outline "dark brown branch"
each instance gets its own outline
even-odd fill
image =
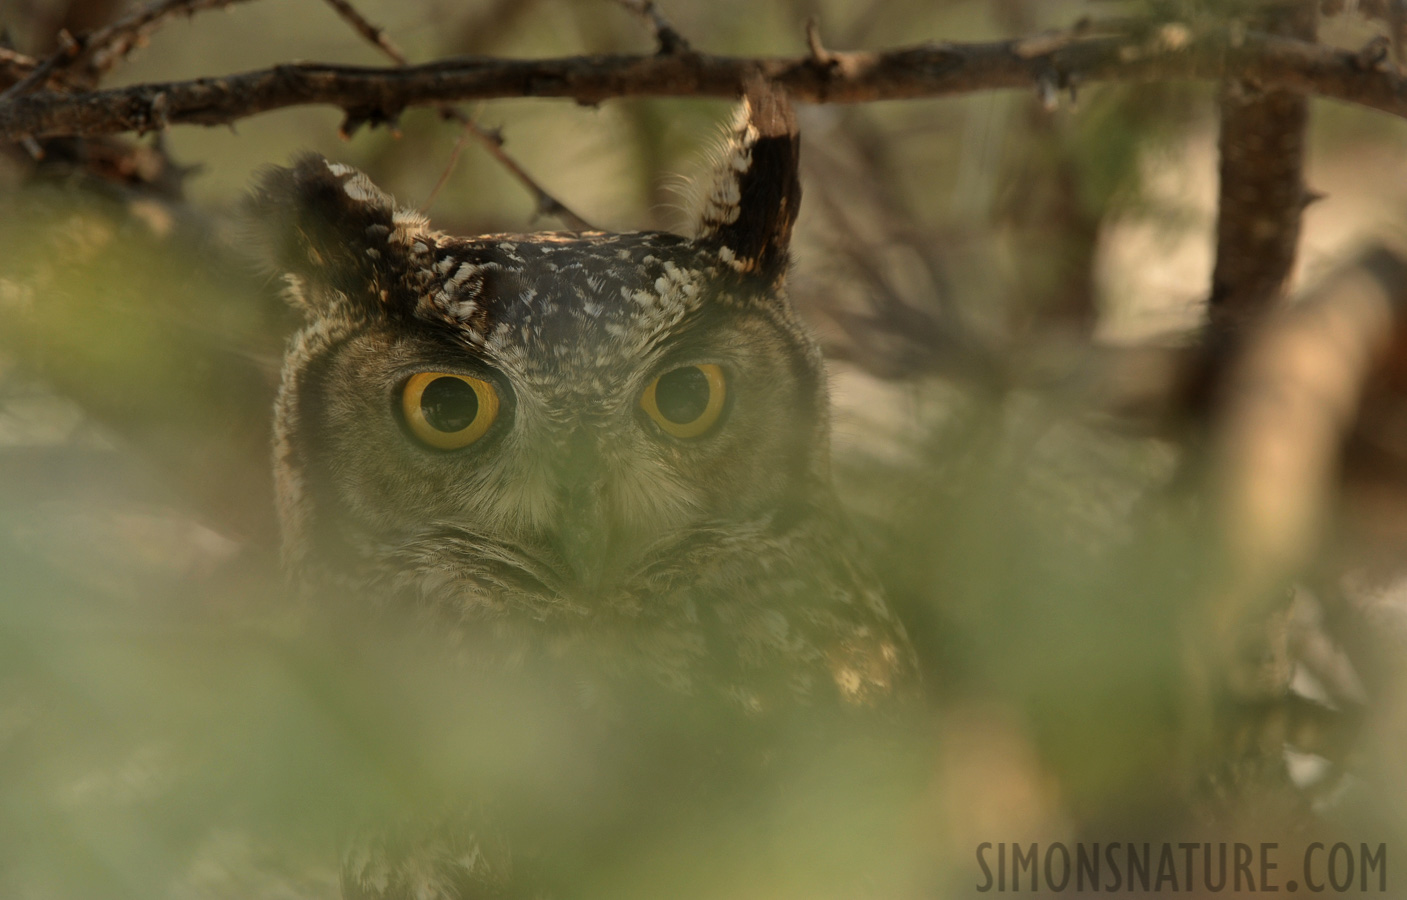
[[[466,132],[476,138],[497,161],[533,195],[539,214],[557,217],[573,230],[582,231],[592,230],[589,223],[548,192],[519,164],[503,148],[503,138],[499,132],[486,130],[464,111],[447,104],[439,105],[441,114],[460,123]],[[408,60],[382,29],[374,25],[346,0],[327,0],[337,13],[364,37],[400,66],[408,66]],[[457,159],[462,148],[458,146],[452,154],[451,167]],[[437,183],[432,196],[441,188],[445,179]]]
[[[1307,194],[1302,176],[1308,115],[1308,100],[1305,94],[1282,90],[1263,91],[1253,82],[1238,78],[1223,85],[1220,103],[1220,195],[1218,209],[1216,259],[1208,310],[1208,346],[1228,349],[1232,337],[1278,300],[1293,267]],[[1312,42],[1316,32],[1316,11],[1302,5],[1267,13],[1264,26],[1276,33]]]
[[[700,54],[604,55],[528,60],[465,57],[394,69],[316,64],[289,64],[229,76],[140,85],[78,94],[44,93],[16,97],[0,105],[0,139],[149,130],[173,124],[225,125],[251,115],[298,105],[329,104],[370,120],[392,120],[408,107],[507,97],[561,97],[592,105],[613,98],[656,96],[737,98],[746,80],[758,74],[783,84],[797,100],[821,103],[847,103],[950,96],[984,90],[1031,87],[1054,78],[1068,82],[1241,78],[1265,87],[1322,95],[1407,117],[1407,77],[1394,71],[1362,68],[1353,53],[1282,37],[1214,30],[1196,38],[1180,26],[1169,26],[1148,40],[1093,36],[1032,53],[1025,39],[990,43],[925,45],[880,52],[832,52],[832,65],[820,68],[811,57],[745,58]]]

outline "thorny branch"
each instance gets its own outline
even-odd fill
[[[1303,94],[1284,90],[1264,91],[1253,83],[1233,79],[1222,86],[1220,102],[1220,196],[1218,206],[1216,259],[1208,308],[1207,344],[1214,352],[1231,351],[1230,345],[1247,325],[1277,301],[1294,265],[1302,215],[1308,197],[1303,178],[1303,159],[1308,120],[1308,100]],[[1263,26],[1277,34],[1312,42],[1316,32],[1315,10],[1304,5],[1265,12]]]
[[[52,79],[71,73],[80,84],[95,85],[98,76],[109,70],[136,47],[142,44],[150,33],[165,20],[177,14],[192,15],[199,11],[224,7],[248,0],[158,0],[101,29],[80,37],[61,35],[62,48],[37,64],[20,80],[0,95],[0,103],[38,89]]]
[[[0,47],[0,77],[6,84],[21,80],[37,67],[38,61],[32,57],[4,47]]]
[[[1219,27],[1196,33],[1181,25],[1167,25],[1150,36],[1104,35],[1025,38],[989,43],[929,44],[877,52],[829,52],[829,65],[819,66],[813,57],[749,58],[705,54],[597,55],[531,60],[464,57],[392,69],[321,64],[289,64],[233,75],[78,93],[45,92],[11,97],[0,103],[0,139],[147,131],[175,124],[225,125],[255,114],[300,105],[333,105],[346,111],[353,121],[392,121],[408,107],[510,97],[561,97],[589,104],[622,97],[671,96],[735,98],[749,78],[759,74],[785,86],[797,100],[823,104],[940,97],[986,90],[1088,82],[1237,78],[1275,89],[1322,95],[1407,117],[1407,75],[1363,62],[1356,53],[1294,39]]]
[[[591,225],[546,190],[503,149],[503,137],[496,131],[483,128],[467,113],[449,104],[443,104],[438,107],[442,115],[459,123],[465,131],[479,141],[492,156],[533,195],[539,214],[558,217],[572,229],[578,231],[591,230]],[[326,0],[343,19],[402,68],[410,63],[400,50],[386,35],[384,30],[374,25],[346,0]],[[358,122],[349,114],[349,122],[343,126],[344,133],[350,131]],[[457,161],[460,148],[456,147],[450,165]],[[435,188],[436,193],[445,181],[443,177]]]

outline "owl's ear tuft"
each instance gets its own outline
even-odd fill
[[[383,313],[407,300],[405,280],[415,254],[423,255],[434,242],[421,215],[396,208],[393,200],[356,169],[310,153],[297,159],[292,167],[265,170],[246,206],[247,224],[255,251],[265,265],[288,279],[290,301],[310,313],[325,313],[335,306],[350,312]]]
[[[793,110],[784,88],[758,78],[748,85],[698,226],[698,240],[715,246],[721,258],[739,272],[757,275],[772,283],[785,277],[790,237],[799,210],[801,191],[799,179],[799,137]]]

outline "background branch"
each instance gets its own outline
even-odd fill
[[[191,15],[202,10],[220,8],[249,0],[157,0],[110,25],[86,35],[61,41],[61,48],[42,61],[23,78],[0,95],[0,102],[36,90],[50,80],[63,75],[75,75],[79,84],[94,85],[101,74],[109,70],[136,47],[145,41],[148,35],[165,21],[177,14]]]
[[[1253,82],[1238,78],[1223,85],[1220,101],[1220,191],[1216,259],[1208,313],[1211,344],[1221,344],[1220,332],[1236,330],[1277,301],[1294,264],[1302,213],[1307,200],[1302,171],[1309,102],[1304,94],[1281,90],[1265,91]],[[1316,12],[1303,3],[1271,12],[1263,24],[1273,32],[1312,42],[1316,31]]]
[[[572,230],[581,231],[592,230],[590,224],[542,187],[503,147],[504,140],[500,133],[483,128],[469,114],[451,105],[445,104],[438,107],[442,115],[459,123],[467,133],[479,141],[498,162],[533,195],[538,213],[559,218]],[[408,60],[400,50],[387,36],[384,30],[369,21],[346,0],[326,0],[333,9],[359,33],[400,66],[409,65]],[[358,124],[351,115],[342,129],[345,135]],[[442,185],[448,174],[448,168],[431,195],[431,199]],[[453,167],[459,156],[458,147],[452,154],[449,166]]]
[[[1204,352],[1200,367],[1189,374],[1190,407],[1194,414],[1205,413],[1218,398],[1229,362],[1237,356],[1242,336],[1280,297],[1294,267],[1303,211],[1310,198],[1304,183],[1303,166],[1309,116],[1308,97],[1300,92],[1266,89],[1252,79],[1234,78],[1222,84],[1219,99],[1219,182],[1215,260],[1202,345]],[[1307,41],[1315,40],[1318,11],[1309,3],[1275,6],[1261,13],[1255,24],[1275,33]]]
[[[24,78],[38,66],[38,61],[32,57],[0,46],[0,85],[9,85]]]
[[[1183,26],[1165,26],[1151,36],[1098,37],[916,46],[880,52],[831,52],[829,64],[821,67],[810,54],[791,58],[749,58],[700,54],[578,56],[535,60],[461,58],[393,69],[317,64],[289,64],[229,76],[150,84],[76,94],[43,92],[0,101],[0,139],[150,130],[176,124],[225,125],[251,115],[292,106],[318,104],[339,107],[356,121],[393,122],[407,107],[507,97],[561,97],[594,104],[611,98],[661,96],[736,98],[750,74],[759,73],[784,85],[797,100],[819,103],[847,103],[949,96],[977,91],[1111,80],[1130,81],[1239,78],[1273,89],[1310,93],[1361,104],[1397,115],[1407,115],[1407,78],[1398,72],[1364,66],[1357,54],[1299,40],[1219,28],[1197,36]]]

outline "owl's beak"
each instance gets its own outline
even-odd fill
[[[612,526],[602,499],[601,471],[595,446],[589,435],[578,431],[567,444],[560,483],[558,526],[555,543],[571,577],[589,596],[604,587],[611,567],[611,556],[615,530]]]
[[[586,484],[577,489],[573,489],[564,496],[557,535],[558,548],[574,579],[589,593],[593,593],[602,587],[608,570],[612,539],[612,530],[603,515],[598,492]]]

